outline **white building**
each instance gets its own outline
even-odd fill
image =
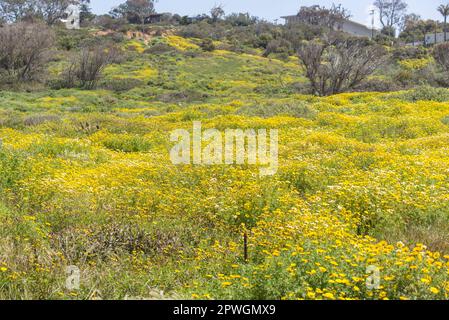
[[[61,19],[61,21],[65,24],[67,29],[80,29],[80,9],[78,5],[71,5],[66,9],[67,19]]]
[[[352,35],[354,36],[367,37],[371,38],[374,34],[374,36],[380,33],[375,29],[369,28],[365,25],[349,20],[345,20],[342,25],[338,27],[338,30]],[[293,15],[287,16],[280,17],[285,20],[286,24],[289,25],[302,22],[300,17],[297,15]]]
[[[436,44],[445,42],[445,39],[444,32],[440,32],[442,33],[429,33],[425,35],[425,44],[427,45],[432,44]],[[449,41],[449,32],[447,32],[446,35],[446,41]]]

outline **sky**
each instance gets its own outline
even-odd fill
[[[279,0],[275,1],[271,0],[174,0],[159,0],[156,4],[156,11],[163,12],[177,13],[183,16],[186,15],[193,16],[204,13],[208,13],[213,6],[217,4],[222,4],[227,13],[236,12],[248,12],[252,15],[257,16],[266,20],[273,21],[277,19],[281,22],[280,16],[296,14],[301,6],[307,6],[316,4],[329,6],[333,3],[340,3],[352,13],[352,20],[368,25],[372,24],[369,14],[373,0]],[[406,0],[409,6],[408,12],[419,14],[422,18],[437,19],[442,19],[436,9],[440,5],[449,1],[433,0]],[[113,7],[125,1],[126,0],[91,0],[93,11],[98,14],[102,13],[106,13]]]

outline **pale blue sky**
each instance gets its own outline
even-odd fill
[[[296,14],[300,6],[307,5],[318,4],[328,6],[334,2],[341,3],[350,10],[353,16],[353,20],[366,24],[370,24],[370,19],[368,14],[370,6],[374,0],[278,0],[276,1],[270,0],[169,0],[159,0],[156,6],[157,12],[165,12],[178,13],[182,15],[194,15],[209,12],[210,8],[217,4],[223,4],[226,12],[248,12],[253,15],[272,21],[279,18],[284,15]],[[409,7],[409,12],[413,12],[419,14],[424,18],[441,19],[436,9],[440,4],[449,2],[449,0],[445,1],[437,0],[407,0]],[[93,9],[95,13],[106,13],[113,7],[125,1],[123,0],[91,0]]]

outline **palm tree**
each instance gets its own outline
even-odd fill
[[[437,9],[440,14],[444,17],[444,40],[446,43],[447,39],[447,35],[446,37],[447,29],[447,19],[449,15],[449,4],[445,4],[447,5],[440,5]]]

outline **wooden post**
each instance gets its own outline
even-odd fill
[[[246,229],[244,232],[244,261],[247,262],[248,262],[248,235]]]

